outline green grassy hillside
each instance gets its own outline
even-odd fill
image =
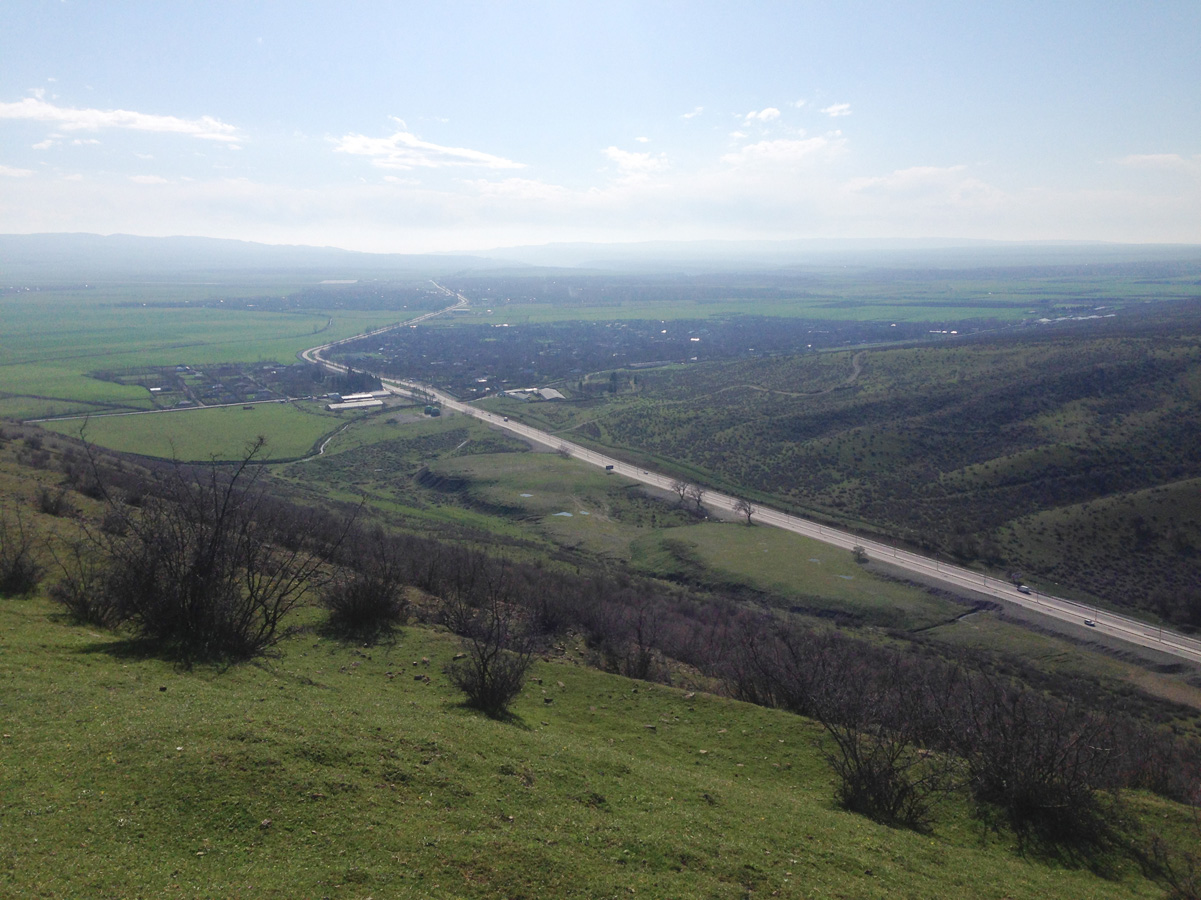
[[[892,830],[834,808],[832,779],[819,754],[819,729],[797,716],[597,673],[575,664],[573,652],[539,664],[510,721],[493,721],[463,708],[440,668],[457,647],[448,636],[410,628],[394,646],[353,649],[306,633],[287,641],[273,660],[223,671],[184,670],[134,654],[122,640],[58,621],[42,600],[0,602],[0,674],[6,687],[0,715],[0,895],[51,897],[476,897],[745,896],[935,898],[1156,897],[1161,892],[1131,865],[1116,863],[1106,875],[1020,855],[1007,838],[980,830],[957,799],[942,808],[932,835]]]

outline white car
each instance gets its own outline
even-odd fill
[[[1016,588],[1018,592],[1029,595],[1032,594],[1031,588],[1023,584],[1019,584]]]

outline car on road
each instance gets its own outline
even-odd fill
[[[1029,595],[1033,592],[1029,587],[1023,584],[1019,584],[1016,588],[1018,592]]]
[[[1089,627],[1096,627],[1096,622],[1092,619],[1084,619],[1084,624]]]

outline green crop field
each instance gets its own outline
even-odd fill
[[[239,458],[259,436],[266,437],[263,459],[290,459],[308,454],[320,439],[340,426],[342,420],[312,404],[272,403],[233,407],[199,408],[140,414],[59,420],[44,423],[47,429],[84,439],[110,449],[184,461]]]
[[[929,271],[918,274],[855,268],[848,270],[811,270],[776,273],[762,281],[734,276],[726,280],[698,278],[694,283],[627,276],[610,285],[603,277],[562,272],[554,281],[505,275],[496,279],[464,278],[448,282],[473,300],[470,312],[437,324],[525,324],[570,321],[664,320],[716,318],[735,316],[768,316],[834,321],[967,322],[983,319],[1010,323],[1033,318],[1112,311],[1115,307],[1193,297],[1197,293],[1193,277],[1168,276],[1150,281],[1136,275],[1057,274],[1017,269],[1010,274],[990,276],[968,270]]]
[[[151,405],[145,389],[96,380],[90,373],[140,367],[264,361],[291,362],[299,351],[321,342],[346,337],[399,319],[397,311],[330,310],[283,313],[187,306],[187,300],[240,293],[214,285],[203,290],[187,285],[110,286],[101,290],[23,292],[0,297],[0,313],[5,323],[0,335],[0,415],[21,418],[74,414],[109,408],[135,409]]]

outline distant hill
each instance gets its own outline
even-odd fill
[[[329,247],[274,245],[235,240],[199,237],[151,237],[81,234],[0,234],[0,279],[6,283],[84,279],[110,280],[183,279],[222,276],[271,276],[304,274],[320,280],[356,279],[496,268],[511,269],[521,263],[463,255],[418,255],[365,253]]]
[[[850,239],[816,239],[785,241],[707,241],[620,243],[564,243],[496,248],[475,254],[396,254],[366,253],[331,247],[279,245],[206,237],[147,237],[118,234],[55,233],[0,235],[0,281],[8,284],[55,283],[73,280],[183,280],[290,276],[326,280],[445,276],[453,273],[546,268],[578,268],[608,271],[671,273],[857,267],[877,269],[964,269],[1123,266],[1141,263],[1178,263],[1201,273],[1201,245],[1151,245],[1062,242],[1013,242],[934,239],[896,240]]]
[[[1201,245],[1114,244],[1081,242],[1019,242],[936,239],[887,240],[865,239],[810,239],[783,241],[715,241],[622,243],[618,244],[568,243],[498,248],[481,252],[492,260],[512,260],[536,266],[646,271],[731,271],[751,269],[802,267],[858,267],[912,269],[956,269],[1114,265],[1134,263],[1179,261],[1201,266]]]

